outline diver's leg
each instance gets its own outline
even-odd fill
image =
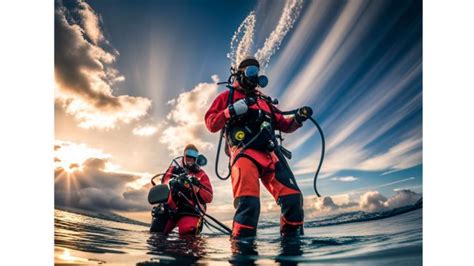
[[[179,230],[179,234],[181,235],[192,234],[196,235],[199,234],[202,230],[202,218],[197,216],[186,215],[179,218],[177,225]]]
[[[232,237],[240,237],[255,236],[260,212],[260,202],[259,197],[260,193],[259,182],[259,172],[257,166],[252,161],[245,157],[240,157],[231,168],[231,173],[234,201],[234,207],[236,208],[236,212],[234,216],[232,232]]]
[[[282,235],[303,234],[304,213],[303,208],[303,197],[297,185],[294,181],[293,175],[290,169],[282,162],[277,162],[273,171],[267,173],[262,176],[262,182],[266,188],[272,195],[281,208],[280,225],[280,231]]]
[[[175,222],[170,215],[168,210],[164,207],[159,205],[155,207],[154,207],[152,211],[152,221],[150,229],[150,232],[155,232],[160,233],[167,234],[172,231],[176,224]]]

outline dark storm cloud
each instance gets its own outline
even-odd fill
[[[59,102],[68,113],[73,115],[79,120],[82,127],[113,128],[118,121],[128,123],[145,115],[151,104],[149,99],[124,95],[116,96],[112,94],[112,87],[115,83],[124,79],[117,70],[110,66],[115,60],[118,52],[111,48],[107,51],[104,47],[108,45],[108,41],[104,39],[100,25],[100,18],[88,4],[82,1],[57,1],[55,9],[55,78],[60,94],[55,96]]]
[[[149,188],[148,184],[139,189],[134,189],[127,185],[129,183],[141,178],[141,176],[127,173],[112,172],[106,171],[105,166],[109,159],[90,158],[81,164],[74,163],[69,166],[69,170],[77,170],[71,173],[67,173],[62,167],[55,168],[55,204],[58,206],[65,206],[89,210],[104,211],[141,211],[148,210],[149,206],[146,198]]]
[[[113,55],[90,43],[84,38],[85,32],[78,24],[70,24],[67,19],[69,12],[62,4],[61,2],[57,2],[57,7],[55,11],[55,74],[56,80],[62,89],[67,90],[87,99],[93,103],[98,107],[118,107],[119,105],[117,98],[99,91],[94,90],[92,87],[91,73],[99,73],[105,71],[104,62],[107,57],[109,61],[114,59]]]

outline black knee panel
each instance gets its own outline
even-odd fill
[[[237,209],[234,218],[235,222],[236,221],[240,224],[255,227],[257,226],[260,212],[260,201],[258,197],[252,196],[242,196],[237,198],[238,203],[237,204]]]
[[[303,199],[302,194],[294,194],[290,195],[280,196],[278,200],[278,203],[281,207],[281,214],[289,221],[296,222],[300,222],[304,220]]]

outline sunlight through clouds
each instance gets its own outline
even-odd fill
[[[113,95],[113,84],[124,80],[124,76],[111,66],[115,61],[119,53],[115,50],[108,52],[101,43],[108,43],[104,38],[99,25],[100,19],[88,4],[82,1],[68,3],[77,5],[67,8],[59,2],[55,11],[55,81],[58,89],[55,96],[56,104],[60,105],[67,113],[74,116],[81,128],[114,129],[118,123],[129,123],[144,116],[151,105],[151,100],[141,97],[134,97],[126,95]]]

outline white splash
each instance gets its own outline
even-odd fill
[[[271,56],[278,50],[284,38],[289,31],[293,27],[295,22],[300,15],[303,4],[303,0],[294,0],[286,2],[281,16],[276,27],[265,41],[263,47],[258,50],[255,54],[255,58],[260,62],[261,69],[265,69],[268,65],[270,61]]]
[[[251,50],[254,38],[254,32],[256,21],[255,11],[252,11],[243,21],[235,32],[231,40],[230,47],[230,52],[226,55],[231,61],[231,66],[237,66],[238,62],[242,61],[245,58],[251,55]]]

